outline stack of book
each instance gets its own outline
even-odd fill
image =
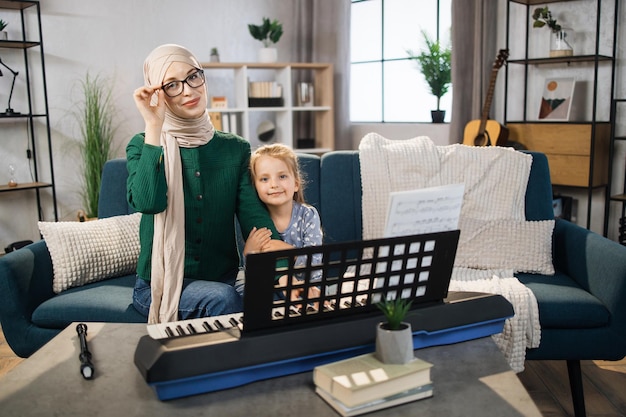
[[[313,378],[317,394],[322,398],[342,416],[354,416],[426,398],[433,397],[433,387],[430,371],[433,365],[417,358],[406,364],[388,364],[381,362],[372,353],[316,367],[313,373]]]
[[[248,95],[249,103],[249,107],[278,107],[283,106],[284,102],[282,97],[283,93],[282,89],[282,85],[274,81],[257,81],[255,82],[249,82]]]

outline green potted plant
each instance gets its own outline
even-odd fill
[[[437,99],[437,106],[436,110],[431,111],[431,115],[433,123],[442,123],[445,117],[445,112],[440,109],[440,98],[447,93],[451,82],[451,48],[443,46],[439,40],[432,40],[425,31],[422,31],[423,36],[426,46],[419,54],[414,54],[412,50],[407,50],[409,57],[417,61],[431,92]]]
[[[573,56],[573,49],[567,40],[568,30],[562,27],[552,15],[552,14],[548,7],[539,7],[534,9],[532,17],[533,19],[533,28],[542,28],[546,26],[551,30],[550,53],[550,57]]]
[[[212,47],[210,51],[210,62],[220,62],[220,58],[218,50],[216,47]]]
[[[8,23],[5,21],[1,19],[0,20],[0,40],[7,40],[8,38],[7,33],[4,29],[8,26]]]
[[[249,31],[253,38],[262,42],[264,47],[259,52],[259,62],[276,62],[277,58],[277,54],[276,49],[272,46],[279,41],[283,33],[282,25],[277,19],[271,20],[268,18],[264,17],[261,25],[248,24]]]
[[[386,321],[379,323],[376,334],[376,356],[382,363],[402,364],[406,363],[414,359],[412,330],[410,323],[403,322],[412,304],[411,300],[399,298],[393,299],[386,299],[375,305],[383,312]]]
[[[83,97],[82,110],[76,115],[80,125],[82,140],[79,145],[82,157],[83,179],[83,190],[81,194],[84,206],[84,212],[79,211],[79,220],[97,218],[101,176],[105,162],[110,159],[113,153],[112,145],[114,137],[113,116],[113,104],[111,98],[111,89],[106,81],[97,76],[92,78],[88,73],[81,83]]]

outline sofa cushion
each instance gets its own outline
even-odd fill
[[[569,276],[557,271],[555,275],[548,277],[536,274],[516,274],[517,278],[531,290],[537,299],[540,319],[542,329],[575,329],[600,327],[609,325],[610,313],[600,300],[580,287]]]
[[[32,319],[33,323],[40,327],[61,329],[73,322],[83,321],[88,322],[109,322],[138,323],[147,322],[147,318],[136,311],[132,305],[132,296],[136,275],[132,274],[69,289],[40,304],[33,313]]]
[[[126,275],[135,272],[139,250],[139,224],[141,217],[140,212],[135,214],[119,216],[87,222],[39,222],[39,228],[46,242],[52,259],[54,275],[53,282],[53,289],[55,293],[59,293],[70,288],[113,277]]]
[[[536,221],[494,220],[484,220],[462,217],[459,222],[460,234],[459,243],[454,265],[460,267],[483,269],[512,269],[516,272],[526,272],[550,275],[555,273],[552,261],[552,237],[554,226],[554,220]]]

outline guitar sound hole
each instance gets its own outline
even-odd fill
[[[481,134],[477,135],[474,141],[474,145],[477,146],[486,146],[490,145],[490,140],[487,132],[484,133],[486,134]]]

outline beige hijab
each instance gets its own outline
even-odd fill
[[[178,320],[178,309],[184,274],[185,248],[185,211],[181,161],[179,147],[192,148],[206,144],[213,137],[214,128],[207,113],[197,119],[184,119],[177,116],[166,106],[165,117],[160,142],[163,149],[163,161],[168,189],[167,193],[168,205],[164,212],[154,215],[154,231],[151,264],[151,291],[152,299],[148,319],[148,323],[158,323]],[[187,63],[197,68],[202,68],[196,58],[184,47],[171,44],[167,44],[158,47],[151,52],[144,62],[144,77],[146,86],[161,85],[166,72],[172,62],[180,62]]]

